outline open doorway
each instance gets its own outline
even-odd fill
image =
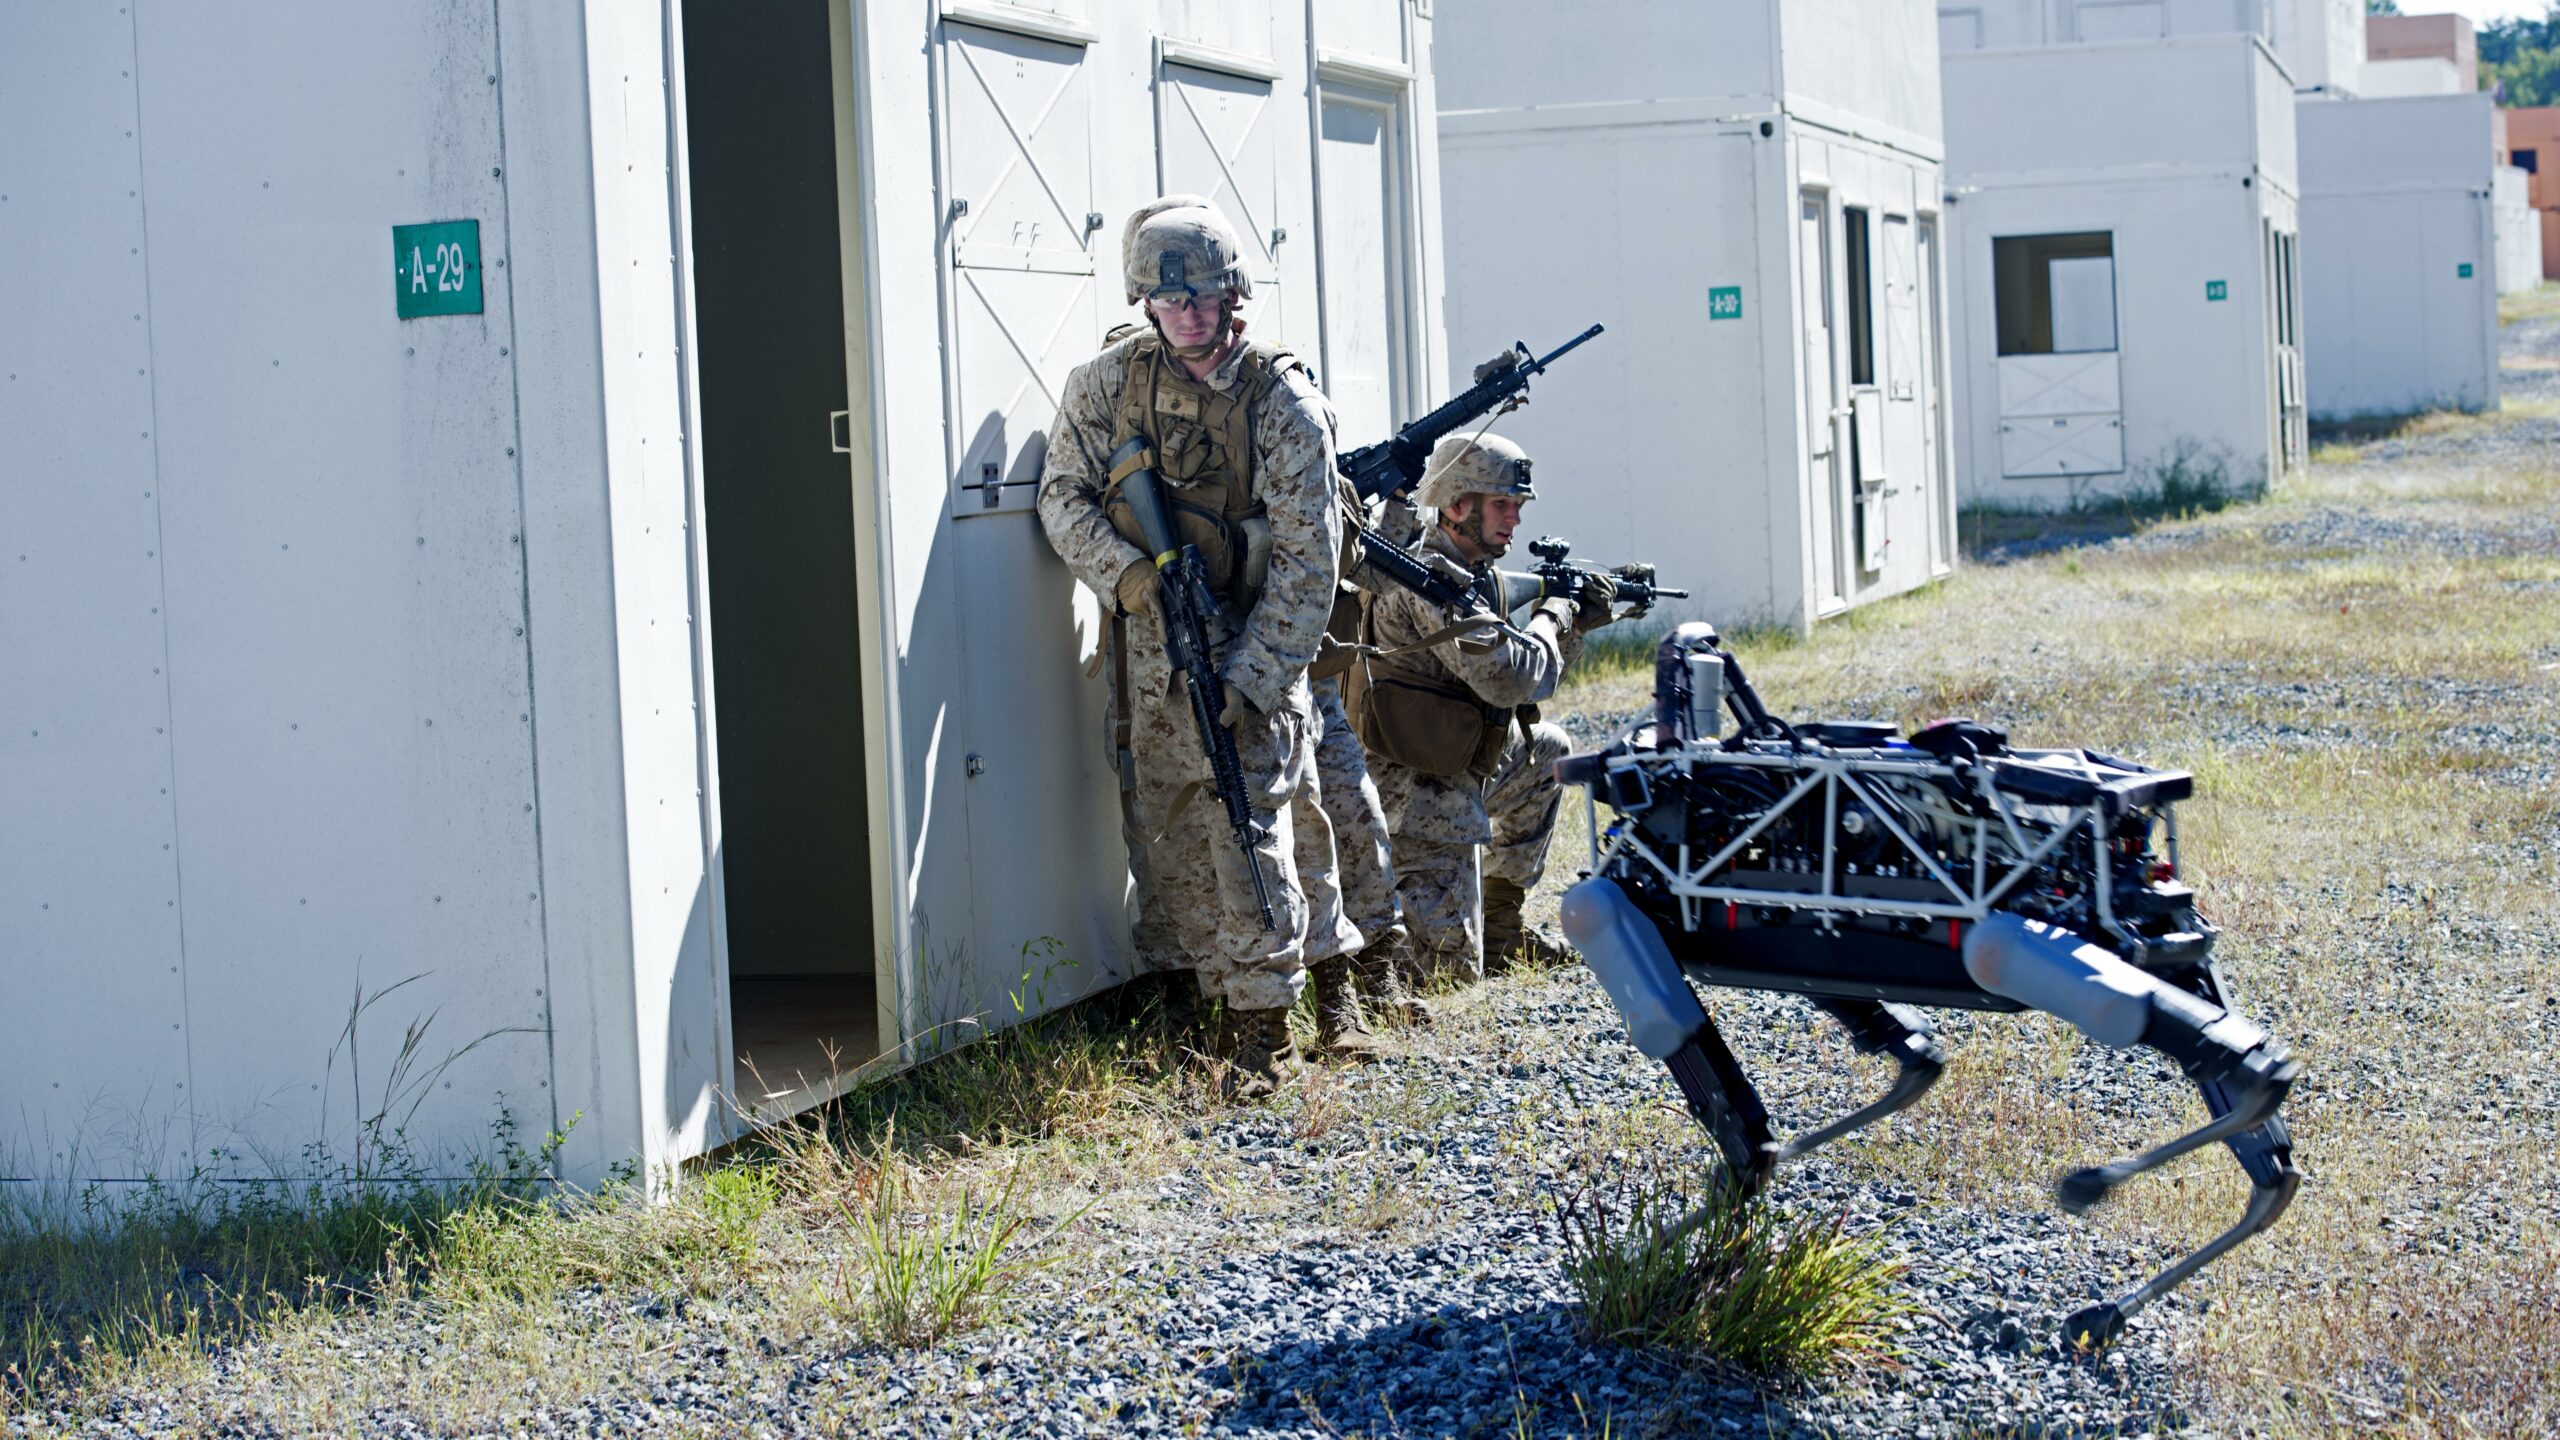
[[[752,7],[687,6],[683,40],[694,317],[717,737],[721,847],[736,1100],[753,1115],[788,1112],[827,1097],[880,1050],[858,603],[854,475],[830,417],[849,408],[845,253],[840,230],[839,106],[828,0],[773,0]]]

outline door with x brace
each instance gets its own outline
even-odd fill
[[[1046,439],[1068,371],[1092,354],[1099,339],[1095,254],[1102,218],[1094,211],[1091,148],[1091,88],[1084,46],[945,21],[943,30],[945,224],[954,516],[965,517],[1030,509],[1035,501]]]
[[[1255,291],[1242,309],[1254,338],[1285,344],[1291,339],[1276,253],[1287,232],[1280,222],[1279,137],[1287,118],[1274,102],[1274,81],[1169,61],[1161,66],[1157,91],[1159,192],[1203,194],[1231,221],[1244,241],[1244,260]]]

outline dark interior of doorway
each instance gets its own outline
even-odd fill
[[[829,0],[767,0],[754,6],[688,5],[683,37],[697,356],[732,1024],[740,1101],[758,1110],[786,1109],[878,1053],[851,480],[847,459],[832,449],[829,414],[848,407]]]

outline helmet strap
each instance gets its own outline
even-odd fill
[[[1440,526],[1465,542],[1472,552],[1486,562],[1501,559],[1509,549],[1508,543],[1498,545],[1489,541],[1484,529],[1485,497],[1481,494],[1471,493],[1460,498],[1474,501],[1462,518],[1452,519],[1444,509],[1440,516]]]

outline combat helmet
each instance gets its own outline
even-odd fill
[[[1127,300],[1133,304],[1166,292],[1198,294],[1231,289],[1241,298],[1250,298],[1253,286],[1243,261],[1243,247],[1235,229],[1207,198],[1188,193],[1162,196],[1135,211],[1124,228],[1123,250]]]
[[[1443,438],[1434,449],[1416,499],[1419,505],[1443,510],[1461,496],[1473,494],[1508,495],[1526,501],[1536,498],[1531,481],[1531,460],[1516,442],[1498,435],[1480,434],[1473,436],[1453,435]]]

